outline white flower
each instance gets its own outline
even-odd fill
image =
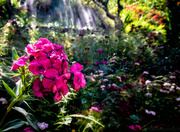
[[[99,76],[101,77],[105,74],[102,73],[100,73]]]
[[[105,85],[101,85],[100,87],[103,91],[106,86]]]
[[[157,77],[155,75],[151,75],[152,79],[153,78]]]
[[[151,114],[155,116],[156,114],[156,112],[152,111],[150,111],[146,109],[145,111],[147,114]]]
[[[37,124],[40,129],[43,130],[47,128],[48,128],[48,124],[44,122],[38,122]]]
[[[4,98],[0,98],[0,102],[3,104],[7,104],[7,100]]]
[[[180,87],[177,87],[176,90],[180,90]]]
[[[145,71],[144,70],[143,74],[149,74],[149,72]]]
[[[95,79],[91,76],[86,76],[85,78],[89,79],[93,82],[95,82]]]
[[[175,101],[180,101],[180,97],[175,99],[177,100]]]
[[[93,75],[93,78],[97,78],[99,76],[97,75]]]
[[[175,79],[177,77],[175,76],[170,76],[171,79]]]
[[[137,62],[134,64],[139,66],[141,64]]]
[[[104,82],[108,82],[110,80],[106,79],[103,79]]]
[[[113,83],[112,86],[117,87],[117,85]]]
[[[108,75],[108,77],[114,77],[114,75],[110,74],[112,75]]]
[[[150,80],[146,80],[145,84],[150,84],[152,82]]]
[[[150,97],[152,97],[152,93],[146,93],[145,96]]]
[[[100,73],[103,73],[103,71],[101,70],[97,71]]]
[[[122,80],[120,76],[117,76],[117,78],[118,78],[121,83],[122,81]]]
[[[175,92],[173,88],[170,88],[169,91],[171,92]]]
[[[171,86],[171,84],[167,82],[166,82],[162,85],[167,86]]]

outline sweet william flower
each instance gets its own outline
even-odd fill
[[[24,129],[23,132],[35,132],[30,128],[32,127],[28,127]]]
[[[73,81],[74,85],[75,85],[74,88],[76,91],[80,91],[79,90],[81,87],[84,88],[86,83],[86,79],[85,81],[84,76],[81,72],[75,72],[74,75],[75,77]]]
[[[8,103],[6,99],[4,98],[0,98],[1,105],[2,104],[7,104]]]
[[[59,74],[57,70],[53,69],[49,69],[45,71],[43,80],[42,81],[43,87],[53,91],[53,93],[54,93],[60,90],[60,89],[63,85],[64,82],[62,76],[59,76]]]
[[[92,107],[88,110],[92,111],[95,110],[93,111],[101,112],[98,107]]]
[[[101,53],[104,51],[101,49],[100,49],[96,52]]]
[[[131,130],[136,131],[141,130],[141,126],[137,125],[130,125],[132,126],[128,126]]]
[[[70,68],[70,72],[73,73],[77,71],[79,71],[83,70],[83,68],[81,64],[77,63],[73,64]]]
[[[10,70],[15,70],[22,66],[26,65],[28,64],[24,61],[26,61],[30,58],[28,57],[23,56],[19,58],[18,57],[17,61],[14,61],[12,66]]]
[[[67,83],[67,80],[64,80],[63,85],[59,90],[60,91],[57,91],[55,95],[54,100],[58,102],[62,99],[62,95],[66,95],[68,92],[68,87],[66,83]]]
[[[37,124],[40,129],[43,130],[47,128],[48,128],[49,125],[47,123],[43,122],[38,122]]]

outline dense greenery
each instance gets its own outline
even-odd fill
[[[7,21],[1,21],[3,25],[0,30],[0,114],[0,131],[21,131],[25,132],[40,131],[45,131],[49,132],[54,131],[89,131],[98,132],[102,131],[106,132],[113,131],[117,132],[134,131],[179,131],[180,113],[180,69],[178,63],[180,59],[179,32],[179,24],[178,13],[180,10],[180,3],[175,0],[152,0],[140,0],[136,1],[132,0],[121,0],[122,9],[120,13],[120,17],[123,23],[121,34],[117,34],[114,22],[107,17],[102,17],[111,25],[111,29],[107,31],[95,32],[92,30],[87,30],[83,32],[72,32],[77,28],[75,27],[70,31],[63,29],[58,22],[48,24],[45,28],[41,27],[42,23],[36,23],[36,18],[25,11],[17,11],[18,2],[12,6],[17,12],[10,18],[8,13],[4,12]],[[35,54],[31,54],[26,66],[21,66],[16,70],[10,70],[14,61],[18,61],[19,56],[28,55],[31,51],[24,50],[28,44],[36,44],[40,38],[46,38],[54,44],[63,45],[65,54],[69,56],[67,60],[70,68],[76,62],[84,66],[82,72],[86,81],[85,87],[79,90],[74,90],[73,81],[68,82],[69,92],[63,96],[62,100],[58,102],[53,99],[55,94],[52,92],[48,93],[44,92],[44,96],[40,99],[34,95],[34,80],[38,78],[42,79],[48,75],[43,74],[39,75],[33,75],[28,67],[32,61],[38,58]],[[118,9],[115,0],[110,0],[108,4],[109,13],[116,14]],[[98,8],[102,16],[105,16],[105,12],[89,1],[85,0],[83,4],[91,3],[93,8]],[[5,4],[2,0],[0,7],[0,11],[5,11]],[[54,67],[55,62],[51,62]],[[50,57],[45,58],[50,60]]]

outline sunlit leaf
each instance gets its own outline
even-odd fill
[[[23,115],[24,115],[28,122],[28,124],[38,131],[37,121],[34,116],[30,113],[26,112],[27,111],[20,107],[13,107],[13,109],[17,111]]]
[[[22,94],[22,85],[23,87],[22,82],[20,79],[17,83],[16,81],[16,85],[13,90],[17,96]]]
[[[15,119],[15,120],[9,122],[3,126],[1,130],[3,131],[1,132],[5,132],[13,129],[16,129],[26,124],[27,126],[28,124],[28,123],[19,119]]]
[[[19,55],[18,55],[16,50],[14,46],[12,49],[12,60],[14,61],[18,59],[19,57]]]
[[[17,98],[17,96],[11,88],[3,81],[2,80],[4,87],[5,85],[5,87],[7,91],[11,96],[11,97],[16,98]]]
[[[74,114],[72,115],[68,115],[71,117],[78,117],[87,119],[92,121],[103,127],[104,127],[104,125],[94,119],[94,118],[82,115],[78,115]]]

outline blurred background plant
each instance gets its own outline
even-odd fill
[[[148,131],[165,129],[169,130],[179,128],[177,123],[180,119],[179,110],[179,103],[180,71],[178,62],[180,57],[179,38],[179,11],[180,5],[178,0],[136,0],[120,0],[121,8],[120,17],[123,23],[121,34],[116,33],[115,22],[106,16],[105,11],[89,0],[80,0],[84,5],[79,10],[86,12],[89,5],[95,11],[98,18],[98,24],[97,28],[79,27],[76,25],[64,26],[62,21],[47,21],[46,18],[53,18],[60,17],[52,14],[57,10],[60,12],[57,1],[53,3],[54,7],[49,6],[48,1],[36,1],[34,2],[37,7],[37,14],[32,15],[30,9],[25,10],[21,10],[23,1],[11,1],[10,8],[7,2],[2,0],[0,4],[0,17],[1,21],[0,36],[0,80],[3,80],[11,87],[17,85],[13,82],[18,80],[19,76],[14,76],[5,73],[13,73],[9,70],[12,64],[12,46],[16,47],[19,55],[23,55],[26,45],[32,43],[36,43],[39,38],[47,38],[53,43],[63,45],[65,51],[68,56],[69,64],[75,61],[83,64],[84,72],[87,82],[86,87],[77,93],[71,91],[67,97],[61,103],[52,105],[48,100],[43,99],[36,102],[28,102],[32,109],[26,106],[22,107],[29,109],[26,111],[33,114],[39,122],[43,122],[47,120],[49,127],[45,130],[49,131],[53,130],[76,131],[131,131],[135,130],[144,131]],[[108,7],[111,14],[116,15],[118,9],[117,1],[113,0],[109,0]],[[1,81],[0,84],[0,98],[2,97],[9,101],[10,97],[5,90]],[[81,6],[72,1],[66,1],[67,9],[75,10]],[[7,104],[0,104],[2,106],[1,113],[4,113]],[[38,17],[39,13],[45,13],[43,20]],[[103,124],[104,126],[97,124],[94,120]],[[77,114],[78,118],[70,115]],[[70,4],[76,5],[72,9]],[[11,9],[11,13],[7,9]],[[97,14],[100,14],[100,18]],[[58,2],[63,3],[63,1]]]

